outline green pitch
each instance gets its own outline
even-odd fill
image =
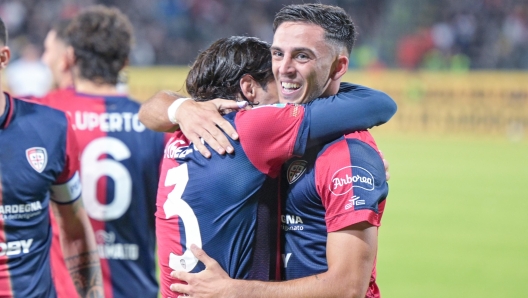
[[[380,231],[378,262],[378,278],[382,296],[387,298],[518,297],[528,297],[528,142],[512,142],[503,137],[473,138],[408,135],[393,135],[380,131],[374,131],[374,135],[391,166],[390,193]]]

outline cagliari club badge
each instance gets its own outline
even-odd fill
[[[45,148],[39,147],[33,147],[26,150],[26,156],[29,163],[35,171],[36,170],[39,174],[43,171],[47,164],[47,152]]]
[[[288,168],[287,173],[287,179],[289,184],[292,184],[299,179],[306,169],[307,162],[303,160],[297,160],[293,162],[292,162]]]

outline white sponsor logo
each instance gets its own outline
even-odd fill
[[[345,210],[347,210],[351,208],[353,206],[358,206],[363,205],[365,204],[365,200],[360,200],[360,197],[358,196],[353,196],[352,199],[349,200],[350,203],[347,203],[345,206]]]
[[[289,166],[287,172],[287,179],[289,184],[292,184],[298,180],[306,170],[307,161],[303,160],[299,160],[292,162]]]
[[[39,214],[42,209],[42,206],[40,202],[41,201],[36,201],[26,204],[18,204],[4,205],[0,205],[0,214],[4,215],[4,218],[7,218],[14,219],[14,217],[8,215],[21,215],[19,216],[15,216],[16,218],[20,217],[21,218],[25,217],[22,215],[32,213],[34,212]]]
[[[0,242],[0,256],[12,256],[21,254],[25,254],[29,253],[31,245],[32,245],[33,240],[31,237],[31,239],[15,241],[5,242]]]
[[[74,116],[74,129],[79,130],[87,130],[92,131],[97,128],[103,132],[120,132],[122,131],[129,132],[133,131],[138,132],[143,132],[146,128],[139,120],[137,113],[124,112],[122,113],[100,113],[75,111]]]
[[[281,220],[282,224],[281,227],[284,231],[300,231],[304,230],[303,221],[301,217],[296,215],[293,215],[288,214],[284,215],[281,215]]]
[[[33,147],[26,150],[26,156],[29,163],[32,167],[35,170],[39,173],[42,173],[47,164],[47,152],[45,148],[39,147]]]
[[[137,260],[139,255],[139,249],[138,245],[134,244],[124,243],[115,243],[116,237],[113,232],[107,232],[103,230],[99,230],[95,232],[96,238],[98,251],[100,258],[108,259],[131,260]]]
[[[193,151],[193,150],[190,146],[186,146],[186,142],[182,140],[178,139],[174,140],[172,138],[166,146],[164,152],[164,158],[174,159],[179,158],[183,158],[187,155]]]
[[[364,189],[370,191],[374,189],[374,178],[372,174],[367,170],[361,167],[355,166],[348,166],[343,168],[336,171],[332,177],[331,182],[329,188],[332,193],[337,196],[343,195],[351,191],[355,187]],[[351,171],[352,175],[349,174]]]
[[[290,258],[292,254],[293,253],[289,253],[285,254],[282,254],[282,259],[284,267],[285,268],[287,268],[288,263]]]
[[[302,224],[303,222],[301,217],[299,216],[294,215],[290,215],[286,214],[287,215],[281,215],[281,219],[282,223],[289,224]]]

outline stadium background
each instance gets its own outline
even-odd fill
[[[380,234],[378,269],[379,282],[384,297],[525,297],[528,293],[528,166],[526,132],[528,118],[528,2],[519,0],[336,0],[320,2],[342,6],[354,17],[359,28],[357,45],[351,57],[351,68],[345,80],[384,90],[398,102],[399,111],[389,124],[372,129],[378,144],[391,164],[390,195]],[[10,31],[10,43],[15,59],[29,43],[40,49],[44,36],[55,19],[69,17],[86,5],[100,3],[117,6],[131,18],[136,31],[136,45],[131,56],[131,65],[124,73],[128,90],[141,102],[160,89],[181,90],[188,67],[199,51],[218,38],[233,35],[252,35],[271,42],[273,14],[284,5],[302,1],[182,0],[83,1],[51,0],[41,2],[45,9],[29,0],[15,1],[1,0],[0,15]]]

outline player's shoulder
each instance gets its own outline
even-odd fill
[[[380,90],[369,87],[362,85],[345,82],[344,82],[340,84],[339,93],[343,93],[354,92],[354,95],[361,97],[374,96],[381,96],[390,97],[386,93]]]
[[[297,117],[302,115],[303,110],[303,106],[298,104],[288,103],[277,103],[275,104],[263,105],[254,107],[248,110],[243,110],[236,113],[237,118],[245,116],[258,117],[267,117],[268,115],[272,115],[277,116],[282,114],[291,117]]]
[[[380,156],[378,147],[371,133],[367,130],[360,130],[362,131],[357,131],[344,135],[336,140],[325,145],[320,151],[317,158],[324,157],[324,158],[329,157],[344,156],[348,159],[348,156],[363,157],[371,158]]]
[[[190,142],[181,131],[176,131],[171,135],[165,146],[164,153],[164,158],[173,159],[180,157],[180,153],[182,152],[182,148],[184,149],[189,148],[190,144]]]
[[[48,118],[55,116],[64,116],[65,118],[65,113],[61,111],[46,105],[42,104],[31,99],[13,97],[13,101],[17,109],[22,113],[28,113],[37,112],[32,117]]]
[[[344,139],[349,140],[357,140],[367,144],[372,147],[376,150],[378,150],[377,145],[374,138],[371,133],[367,130],[360,130],[362,131],[357,131],[344,135]]]
[[[13,121],[17,122],[22,129],[28,129],[38,131],[47,134],[51,132],[57,134],[61,132],[65,133],[69,124],[69,119],[67,114],[62,111],[53,108],[46,105],[39,104],[32,101],[13,97],[12,102],[14,106],[14,114]]]

